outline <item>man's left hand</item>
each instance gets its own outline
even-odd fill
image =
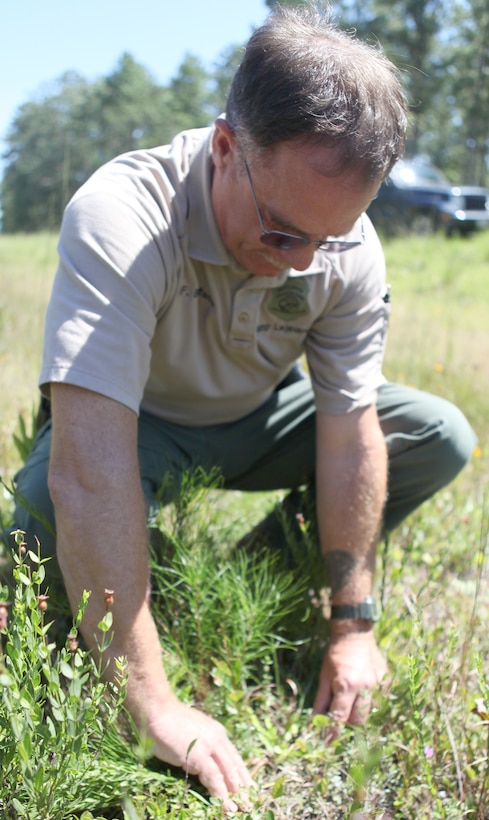
[[[370,711],[372,698],[372,691],[376,686],[388,683],[388,668],[385,660],[377,646],[373,632],[370,628],[368,631],[349,632],[332,636],[321,669],[319,685],[313,708],[314,713],[330,713],[336,723],[364,724]],[[331,739],[337,734],[333,731]]]

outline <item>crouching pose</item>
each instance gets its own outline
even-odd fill
[[[315,701],[316,712],[332,711],[340,722],[360,723],[366,718],[371,692],[388,671],[373,634],[371,597],[376,543],[383,528],[389,530],[456,475],[469,459],[476,438],[460,410],[442,399],[384,380],[382,364],[390,304],[381,245],[365,211],[405,145],[406,105],[394,67],[379,52],[334,27],[314,9],[275,9],[248,42],[231,88],[225,113],[209,127],[178,133],[171,144],[125,154],[104,165],[78,191],[66,208],[59,243],[59,264],[46,319],[41,388],[51,404],[52,416],[41,429],[27,463],[17,477],[19,502],[15,524],[55,551],[69,599],[76,607],[84,589],[93,590],[83,626],[88,645],[103,614],[105,588],[115,589],[113,657],[128,657],[128,708],[152,739],[157,757],[182,767],[194,739],[187,767],[227,806],[252,781],[241,756],[219,722],[179,701],[168,685],[148,600],[147,522],[161,502],[165,476],[177,478],[192,467],[219,468],[226,488],[263,491],[315,482],[319,535],[333,594],[331,639],[325,655]],[[305,355],[308,377],[294,378],[296,362]],[[36,510],[52,522],[55,539],[34,514]]]

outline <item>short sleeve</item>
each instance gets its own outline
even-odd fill
[[[384,255],[377,235],[370,222],[366,218],[366,242],[364,246],[341,253],[333,263],[333,271],[329,283],[331,291],[328,295],[327,307],[315,321],[308,334],[306,342],[306,354],[315,393],[316,405],[321,412],[335,415],[344,413],[374,403],[376,395],[376,390],[385,380],[382,374],[382,368],[390,310],[389,294],[386,283]]]

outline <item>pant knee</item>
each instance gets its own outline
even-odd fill
[[[443,418],[440,422],[439,429],[437,455],[438,465],[448,480],[452,480],[470,461],[477,443],[477,436],[465,416],[459,408],[449,402],[445,402]]]
[[[384,403],[381,423],[383,428],[389,455],[389,490],[385,514],[385,528],[389,530],[398,525],[405,517],[455,478],[469,461],[477,442],[476,435],[463,413],[449,401],[420,391],[393,388],[393,393],[402,399],[389,407]]]

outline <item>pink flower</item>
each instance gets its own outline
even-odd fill
[[[0,629],[6,629],[8,625],[8,607],[10,606],[10,602],[6,601],[0,603]]]
[[[426,758],[429,759],[433,757],[434,753],[434,750],[432,746],[426,745],[424,748],[424,753]]]

